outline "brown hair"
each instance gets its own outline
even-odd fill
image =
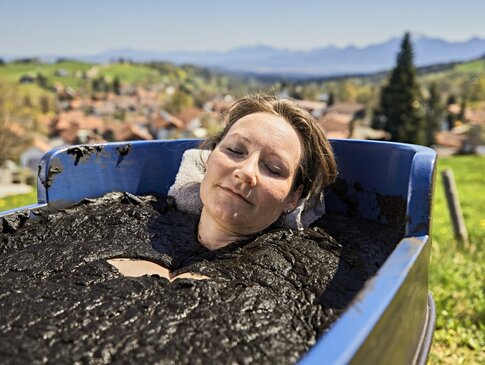
[[[313,116],[294,101],[260,94],[243,97],[233,104],[227,115],[227,122],[224,129],[219,135],[207,139],[201,144],[201,148],[213,150],[225,136],[231,128],[238,120],[247,115],[260,112],[268,113],[282,117],[292,126],[301,137],[303,144],[302,155],[293,185],[293,190],[303,185],[301,197],[318,193],[325,187],[335,181],[337,174],[337,166],[332,148],[321,128],[317,125]]]

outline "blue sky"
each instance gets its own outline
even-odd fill
[[[290,49],[309,49],[331,45],[342,46],[354,45],[361,46],[381,42],[409,31],[450,40],[466,40],[475,36],[485,38],[485,0],[408,0],[404,1],[380,0],[240,0],[236,1],[226,0],[135,0],[0,0],[0,55],[23,55],[60,54],[65,55],[90,54],[112,48],[130,48],[159,51],[178,50],[226,50],[242,46],[261,44]]]

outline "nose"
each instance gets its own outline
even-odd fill
[[[252,187],[257,184],[258,164],[258,156],[254,155],[240,162],[239,166],[234,171],[234,176],[241,180],[242,182],[247,184]]]

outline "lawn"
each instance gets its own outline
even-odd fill
[[[468,62],[457,66],[455,70],[459,72],[472,73],[480,73],[485,72],[485,60],[476,60],[474,61]]]
[[[434,203],[433,220],[433,241],[430,271],[430,289],[436,302],[437,324],[429,363],[456,364],[481,364],[485,363],[485,288],[483,265],[485,260],[485,157],[463,156],[450,157],[439,160]],[[470,250],[458,249],[453,233],[445,199],[440,172],[446,168],[451,168],[455,176],[461,205],[471,244]]]
[[[77,90],[81,87],[86,87],[89,81],[82,78],[83,73],[96,70],[98,76],[104,76],[110,83],[114,77],[118,77],[123,83],[131,85],[138,85],[154,83],[163,79],[158,71],[152,68],[146,66],[134,64],[122,64],[116,63],[105,65],[98,65],[70,60],[53,63],[26,64],[16,63],[10,63],[0,67],[0,80],[17,83],[23,75],[28,75],[35,78],[39,72],[48,78],[47,84],[51,86],[57,83],[71,87]],[[41,89],[36,83],[21,85],[22,89],[28,90],[31,93],[38,94]]]
[[[434,200],[433,219],[433,241],[430,271],[430,288],[436,303],[437,318],[435,334],[429,360],[430,364],[485,364],[485,358],[485,282],[483,276],[483,267],[485,260],[485,157],[467,156],[456,156],[439,160]],[[467,250],[459,249],[454,239],[442,185],[440,172],[446,168],[451,168],[455,176],[460,200],[472,247]],[[0,211],[37,202],[36,197],[34,193],[0,199]]]
[[[3,197],[5,198],[0,198],[0,212],[3,211],[28,205],[32,204],[37,203],[37,193],[35,189],[33,191],[27,194],[25,194]]]
[[[33,77],[40,73],[48,78],[48,84],[52,85],[57,82],[61,83],[65,86],[69,86],[77,89],[82,85],[83,81],[80,76],[81,73],[89,70],[92,66],[91,64],[75,61],[62,61],[64,62],[52,63],[26,64],[18,64],[10,63],[0,68],[0,79],[3,79],[7,81],[16,82],[24,75],[29,75]],[[56,72],[65,72],[63,76],[56,75]]]
[[[111,64],[107,65],[101,66],[99,68],[100,74],[106,77],[108,81],[112,81],[116,76],[124,83],[131,85],[137,85],[154,83],[161,80],[160,73],[155,69],[140,65],[124,64]]]

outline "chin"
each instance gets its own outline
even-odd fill
[[[234,209],[216,209],[214,215],[220,219],[222,221],[235,223],[233,224],[243,224],[251,220],[251,218],[239,211]]]

